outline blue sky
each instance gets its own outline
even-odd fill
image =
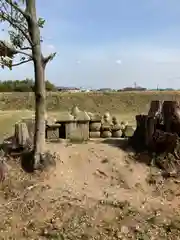
[[[43,50],[45,54],[52,52],[57,51],[57,57],[47,66],[46,75],[47,79],[60,86],[72,86],[92,88],[106,87],[117,88],[121,88],[127,86],[132,86],[135,81],[137,84],[148,88],[166,87],[180,88],[180,0],[73,0],[66,0],[52,1],[51,5],[49,0],[38,0],[37,0],[37,7],[38,15],[46,19],[46,25],[42,32],[44,37]],[[1,79],[23,79],[27,77],[33,77],[33,69],[32,64],[26,64],[11,71],[5,70],[1,70]],[[1,32],[0,37],[4,37]]]

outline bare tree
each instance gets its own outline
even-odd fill
[[[56,53],[53,53],[46,57],[43,56],[41,48],[41,41],[40,28],[43,28],[45,20],[41,18],[37,19],[36,8],[36,0],[0,0],[0,22],[3,22],[8,25],[9,42],[0,39],[0,63],[3,68],[6,66],[10,68],[32,61],[34,65],[35,89],[35,125],[34,148],[34,167],[37,168],[40,162],[41,155],[44,151],[45,141],[45,121],[46,103],[45,80],[45,68],[48,62],[54,58]],[[18,55],[21,61],[18,62],[14,62]]]

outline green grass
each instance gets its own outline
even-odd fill
[[[0,141],[5,138],[9,136],[14,133],[14,127],[15,123],[23,118],[33,117],[34,113],[33,111],[17,110],[12,110],[10,111],[0,111]],[[119,120],[120,121],[128,121],[130,125],[135,125],[135,115],[131,114],[114,114]],[[48,116],[52,117],[58,120],[61,116],[61,112],[48,112]]]
[[[147,112],[149,108],[149,104],[151,100],[180,100],[180,92],[176,91],[172,92],[131,92],[109,93],[47,93],[47,106],[48,114],[58,119],[61,117],[62,112],[66,111],[71,110],[72,106],[76,105],[82,110],[90,112],[98,112],[102,114],[107,111],[114,115],[121,121],[128,121],[130,125],[135,125],[135,115],[140,113]],[[14,130],[14,124],[19,120],[24,117],[29,117],[33,115],[34,103],[34,97],[33,93],[0,93],[0,140],[5,137],[11,134]]]
[[[12,111],[0,111],[0,140],[1,140],[9,136],[14,133],[14,124],[22,118],[24,117],[28,117],[32,115],[32,112],[26,111],[14,111],[10,110]]]
[[[93,112],[98,112],[102,113],[106,111],[111,111],[109,112],[118,114],[133,113],[139,113],[147,111],[150,101],[159,99],[164,100],[180,100],[180,92],[176,91],[172,92],[136,92],[102,93],[47,93],[47,109],[50,111],[66,111],[72,108],[73,105],[77,105],[80,109]],[[14,110],[27,109],[32,110],[34,107],[34,97],[33,93],[0,93],[0,110]]]

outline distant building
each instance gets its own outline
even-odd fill
[[[91,91],[88,89],[82,89],[81,92],[86,92],[87,93]]]

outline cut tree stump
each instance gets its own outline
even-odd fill
[[[164,101],[163,103],[159,101],[153,101],[149,110],[148,115],[136,115],[136,121],[137,125],[134,134],[129,142],[136,152],[148,151],[151,157],[153,152],[153,159],[156,165],[162,169],[169,173],[169,172],[174,171],[180,173],[180,106],[179,102],[175,101]]]
[[[152,146],[152,151],[158,153],[158,154],[163,153],[174,153],[175,147],[176,149],[177,144],[179,144],[178,140],[179,138],[177,134],[166,132],[160,130],[156,130],[154,134],[153,135],[152,140],[153,148]]]
[[[159,114],[161,114],[162,110],[162,108],[163,102],[158,100],[154,101],[151,101],[150,108],[148,114],[148,116],[154,117],[158,115]]]
[[[179,137],[180,135],[180,106],[179,102],[175,101],[164,101],[162,108],[163,122],[164,120],[165,130],[166,132],[177,133]]]
[[[147,121],[146,124],[146,129],[145,131],[146,135],[145,140],[146,138],[146,145],[148,149],[148,150],[152,151],[150,150],[153,150],[153,134],[154,134],[156,130],[156,126],[157,122],[155,118],[152,116],[150,117],[148,117],[146,121]]]
[[[148,116],[146,115],[136,115],[136,130],[135,130],[133,135],[130,140],[130,143],[135,150],[138,151],[142,151],[146,149],[147,148],[146,144],[147,140],[146,141],[147,135],[147,122]]]

